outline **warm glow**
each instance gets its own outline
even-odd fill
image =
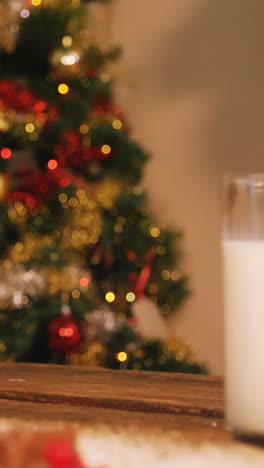
[[[135,294],[132,292],[128,292],[126,296],[127,303],[128,302],[134,302],[136,298]]]
[[[56,169],[58,166],[58,164],[56,160],[55,159],[51,159],[50,161],[49,159],[48,165],[47,163],[49,169],[52,170]]]
[[[122,122],[120,120],[116,119],[112,122],[112,124],[113,128],[117,130],[121,129],[122,127]]]
[[[110,291],[106,293],[105,298],[107,302],[111,303],[115,301],[115,294],[112,292]]]
[[[72,293],[72,297],[75,299],[79,299],[80,295],[80,291],[78,290],[74,290]]]
[[[103,145],[101,149],[102,153],[106,155],[110,154],[111,150],[111,147],[109,145],[105,144],[106,145]]]
[[[169,271],[167,270],[163,270],[161,274],[161,275],[164,280],[169,280],[171,277],[171,275]]]
[[[28,18],[30,14],[29,10],[27,9],[22,9],[20,14],[22,18]]]
[[[80,127],[80,132],[83,134],[87,134],[89,131],[89,127],[88,125],[84,123],[84,125],[83,123]]]
[[[72,43],[72,37],[70,36],[64,36],[62,40],[62,43],[63,47],[67,48],[70,47],[71,47]]]
[[[106,83],[110,81],[110,75],[107,73],[105,72],[101,74],[100,78],[103,83]]]
[[[127,360],[127,356],[128,357],[126,352],[122,351],[118,353],[117,352],[116,359],[120,362],[125,362]]]
[[[67,195],[64,193],[60,193],[58,198],[61,203],[65,203],[67,200]]]
[[[75,63],[79,61],[80,57],[78,53],[76,52],[70,52],[72,53],[68,53],[62,56],[60,60],[63,65],[68,66],[74,65]]]
[[[31,0],[32,6],[37,6],[41,5],[41,1],[43,0]]]
[[[58,87],[58,92],[63,95],[67,94],[69,91],[69,86],[67,84],[63,83],[61,83]]]
[[[4,159],[9,159],[11,157],[12,153],[11,149],[6,147],[4,148],[2,148],[1,153],[1,157]]]
[[[89,279],[85,277],[82,277],[79,282],[80,286],[83,287],[87,287],[89,283]]]
[[[29,123],[25,125],[25,129],[27,133],[31,133],[34,132],[35,128],[35,126],[31,123]]]
[[[151,236],[155,238],[159,237],[160,233],[160,232],[159,228],[155,227],[152,227],[150,230],[150,232]]]
[[[73,329],[69,327],[68,328],[62,327],[61,327],[58,332],[59,336],[64,337],[71,337],[73,334]]]

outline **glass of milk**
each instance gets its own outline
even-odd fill
[[[226,417],[227,427],[238,435],[264,437],[264,173],[236,177],[230,176],[225,178],[225,206],[224,233],[223,237],[225,320],[225,379]]]

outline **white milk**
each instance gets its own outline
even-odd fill
[[[226,399],[226,418],[228,426],[242,433],[260,435],[264,435],[264,241],[227,241],[223,243],[224,263],[225,309],[225,321]]]

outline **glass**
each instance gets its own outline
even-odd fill
[[[227,427],[238,435],[253,437],[264,437],[264,173],[238,177],[228,176],[225,180],[225,194],[223,250],[224,288],[225,320],[225,406]]]

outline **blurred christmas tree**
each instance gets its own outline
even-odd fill
[[[190,350],[179,340],[165,342],[141,338],[130,320],[145,296],[144,307],[155,313],[166,315],[178,306],[188,294],[187,279],[178,269],[180,233],[159,229],[147,209],[146,198],[140,183],[143,167],[149,157],[140,146],[131,139],[128,126],[122,111],[113,101],[113,85],[109,66],[120,54],[119,47],[109,47],[108,29],[112,3],[105,1],[81,2],[77,0],[13,0],[0,3],[1,14],[0,89],[0,236],[1,273],[0,286],[0,359],[25,360],[40,362],[74,362],[107,366],[192,372],[202,372],[202,368],[191,363]]]

